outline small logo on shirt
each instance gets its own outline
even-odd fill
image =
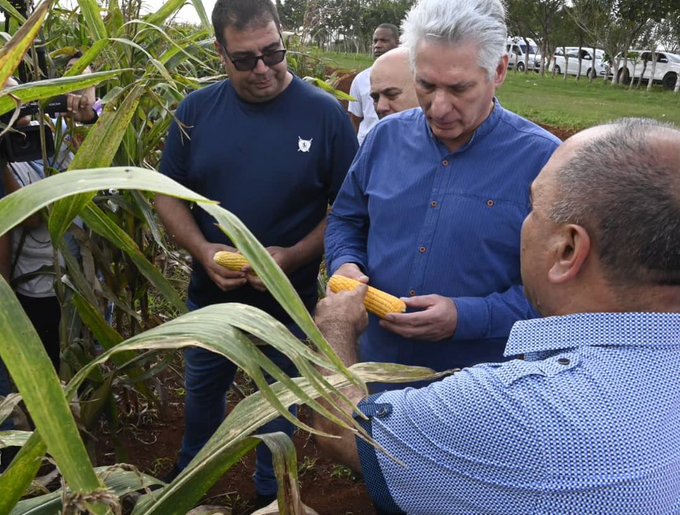
[[[305,140],[299,137],[298,138],[298,151],[305,152],[309,152],[310,150],[313,139]]]

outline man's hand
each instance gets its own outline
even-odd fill
[[[457,308],[451,298],[433,294],[408,298],[403,299],[407,307],[420,310],[412,313],[396,314],[388,314],[386,319],[380,321],[381,327],[406,338],[434,341],[444,340],[453,336],[457,327]]]
[[[354,279],[365,284],[367,284],[370,278],[364,274],[359,267],[359,266],[353,263],[345,263],[336,270],[335,274]]]
[[[315,312],[315,322],[333,348],[348,366],[357,362],[356,351],[356,346],[358,338],[368,325],[368,315],[364,305],[364,301],[368,286],[361,285],[356,290],[334,293],[327,288],[327,296],[318,303]]]
[[[67,110],[69,115],[73,116],[74,120],[81,122],[87,122],[95,119],[96,115],[94,108],[94,103],[96,99],[91,95],[87,93],[82,94],[76,93],[70,93],[66,95],[67,103]]]
[[[291,249],[286,247],[271,246],[266,248],[266,249],[277,264],[287,276],[299,268],[295,253]],[[261,291],[267,291],[266,286],[250,267],[246,268],[247,276],[247,280],[254,289]]]
[[[227,251],[236,252],[236,249],[225,245],[206,242],[200,248],[200,252],[194,256],[199,261],[206,271],[211,280],[223,291],[227,292],[241,287],[248,282],[245,271],[232,271],[214,262],[213,257],[217,251]]]

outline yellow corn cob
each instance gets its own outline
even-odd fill
[[[213,257],[213,260],[218,264],[224,267],[234,271],[241,271],[244,267],[249,265],[248,260],[244,256],[240,254],[235,252],[223,251],[217,251]]]
[[[406,306],[404,302],[398,298],[373,287],[369,286],[364,303],[367,310],[381,318],[385,318],[388,313],[401,313],[406,311]],[[357,288],[361,283],[353,279],[338,275],[334,275],[329,280],[328,284],[332,292],[347,291],[351,291]]]

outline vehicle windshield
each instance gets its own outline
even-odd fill
[[[666,55],[669,61],[669,62],[680,63],[680,55],[676,54],[667,53],[664,55]]]

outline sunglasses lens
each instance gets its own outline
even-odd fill
[[[286,49],[282,49],[264,54],[260,56],[245,57],[231,60],[235,67],[239,71],[250,71],[256,68],[259,60],[261,59],[266,66],[272,66],[282,62],[286,53]]]
[[[246,58],[237,59],[232,61],[235,67],[239,71],[249,71],[255,68],[257,65],[258,57],[244,57]]]
[[[262,58],[263,62],[268,66],[272,66],[281,63],[285,55],[286,49],[272,52],[268,54],[263,55]]]

